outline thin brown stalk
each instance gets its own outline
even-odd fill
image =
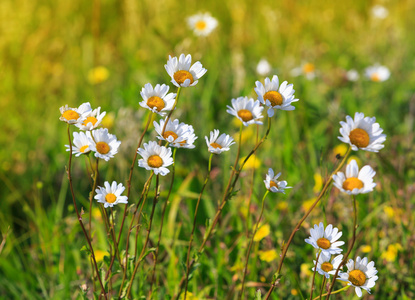
[[[296,233],[299,229],[304,221],[319,202],[328,189],[332,181],[332,176],[338,172],[342,167],[346,161],[349,154],[350,154],[351,148],[349,148],[338,167],[332,172],[330,176],[327,180],[322,190],[319,195],[315,201],[309,209],[296,225],[289,238],[287,242],[283,247],[281,258],[276,274],[275,273],[276,278],[268,292],[264,300],[268,300],[272,292],[277,285],[279,281],[279,276],[289,247]]]
[[[348,248],[348,250],[343,259],[341,263],[337,269],[330,286],[329,290],[327,294],[326,300],[329,300],[331,294],[338,275],[340,269],[346,264],[348,257],[352,250],[356,239],[357,221],[357,212],[356,201],[356,197],[357,196],[353,195],[353,202],[354,216],[353,235],[351,242]]]
[[[87,232],[85,228],[83,223],[81,214],[79,212],[76,202],[75,194],[74,193],[71,173],[72,153],[72,144],[70,132],[70,126],[68,123],[67,130],[68,136],[70,149],[68,167],[67,172],[70,188],[71,193],[75,210],[77,215],[78,220],[80,224],[89,247],[93,261],[96,273],[101,287],[101,291],[104,295],[105,299],[108,299],[100,276],[99,275],[99,271],[97,265],[93,248]]]
[[[336,294],[346,290],[351,286],[348,285],[344,287],[331,293],[332,294]],[[313,299],[314,300],[318,300],[320,297],[320,300],[322,296],[326,296],[329,294],[327,293],[324,294],[319,296]]]
[[[315,265],[313,274],[311,286],[310,293],[310,300],[312,300],[313,294],[314,289],[315,277],[317,270],[317,266],[319,258],[321,254],[321,249],[318,253],[318,256],[317,256]]]
[[[327,277],[323,276],[323,281],[321,286],[319,300],[321,300],[323,292],[324,287],[326,282],[326,278]]]
[[[91,171],[94,171],[93,185],[92,188],[90,195],[90,200],[89,198],[90,203],[89,212],[89,235],[92,240],[91,230],[92,232],[92,222],[91,224],[92,218],[92,208],[93,198],[95,191],[96,187],[97,189],[97,185],[98,171],[99,160],[97,157],[96,162],[95,170],[91,169]],[[91,167],[92,169],[92,164]]]

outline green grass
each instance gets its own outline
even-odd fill
[[[282,177],[294,188],[285,195],[268,195],[264,220],[271,225],[271,235],[253,246],[245,296],[252,300],[258,285],[271,282],[279,260],[267,263],[258,259],[257,251],[280,248],[304,212],[302,204],[313,196],[314,174],[329,175],[336,161],[333,149],[339,143],[339,122],[358,111],[376,117],[387,136],[384,149],[377,154],[359,151],[353,154],[376,170],[377,189],[372,193],[359,197],[359,225],[357,241],[351,256],[364,255],[375,261],[380,276],[372,292],[375,299],[414,299],[415,295],[413,242],[414,220],[414,134],[415,38],[412,33],[415,23],[409,12],[415,8],[413,1],[386,2],[390,14],[385,20],[374,20],[370,15],[371,4],[365,1],[346,3],[327,1],[210,1],[201,5],[191,1],[57,1],[2,0],[0,7],[0,112],[0,192],[2,207],[0,214],[0,231],[4,235],[10,225],[11,230],[0,256],[0,299],[76,299],[82,297],[80,286],[86,283],[91,287],[91,268],[87,253],[80,250],[86,243],[74,211],[65,170],[68,157],[64,145],[68,143],[65,124],[59,121],[59,106],[77,106],[86,101],[116,116],[111,130],[122,142],[120,153],[108,162],[100,164],[101,183],[105,180],[126,183],[137,140],[146,121],[146,111],[139,106],[141,88],[147,83],[169,83],[170,79],[164,68],[168,55],[190,54],[209,70],[194,88],[183,89],[174,117],[193,125],[199,137],[194,150],[178,150],[176,157],[176,180],[167,210],[161,246],[155,299],[166,299],[175,292],[183,270],[196,201],[205,177],[209,155],[203,137],[215,128],[233,135],[239,132],[226,108],[232,98],[243,96],[255,97],[255,81],[265,79],[255,73],[256,64],[263,57],[267,58],[279,78],[294,84],[297,101],[295,111],[277,113],[268,139],[257,153],[261,163],[254,176],[250,225],[256,220],[265,188],[262,182],[269,167],[282,171]],[[247,171],[242,174],[237,195],[225,206],[221,220],[189,285],[189,291],[203,299],[234,299],[241,278],[247,242],[244,213],[250,190],[252,174]],[[281,284],[272,299],[296,299],[309,297],[311,277],[300,270],[302,264],[312,264],[314,249],[303,242],[314,224],[325,220],[342,229],[345,237],[351,237],[352,211],[351,201],[334,188],[306,221],[295,237],[284,266]],[[213,158],[213,179],[206,188],[198,217],[194,246],[201,245],[206,220],[213,217],[227,181],[236,152],[235,144],[230,152]],[[186,26],[185,18],[199,11],[209,11],[219,22],[219,26],[208,38],[197,38]],[[82,158],[73,158],[73,179],[78,203],[88,210],[89,183],[86,177],[85,163]],[[378,83],[363,78],[363,70],[377,61],[392,70],[389,81]],[[305,62],[314,63],[319,75],[313,80],[291,76],[289,71]],[[152,261],[148,258],[137,273],[136,298],[140,288],[146,296]],[[156,244],[161,213],[168,187],[168,177],[163,179],[160,201],[156,209],[151,241]],[[130,204],[135,202],[149,173],[136,166]],[[105,66],[111,75],[105,82],[94,85],[88,81],[88,72],[96,66]],[[107,252],[106,232],[103,224],[94,218],[95,248]],[[400,243],[402,247],[396,259],[389,262],[382,258],[389,244]],[[353,68],[361,73],[360,81],[354,83],[345,81],[342,72]],[[242,157],[255,145],[255,126],[253,134],[242,146]],[[150,215],[153,184],[144,212]],[[338,299],[352,299],[356,297],[352,289]],[[141,229],[138,250],[143,245],[146,231]],[[370,245],[373,250],[366,254],[362,252],[362,245]],[[146,142],[155,138],[153,130],[144,137]],[[283,201],[287,203],[285,211],[278,206]],[[386,213],[388,207],[392,207],[393,217]],[[266,129],[259,127],[259,137]]]

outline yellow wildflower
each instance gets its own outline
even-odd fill
[[[285,201],[279,201],[276,206],[278,210],[283,210],[281,211],[287,210],[288,206],[288,203]]]
[[[266,225],[261,226],[257,231],[255,235],[253,240],[256,242],[259,241],[263,240],[262,239],[270,234],[270,225],[268,224],[264,224]]]
[[[251,155],[247,161],[244,166],[244,170],[254,169],[254,168],[256,169],[260,167],[261,163],[257,157],[255,156],[257,155]],[[241,165],[242,164],[246,157],[242,157],[239,161],[239,165]]]
[[[300,274],[301,278],[303,278],[311,276],[314,273],[311,270],[311,269],[313,266],[313,265],[308,263],[305,263],[301,264],[300,268],[301,272]]]
[[[114,112],[110,112],[106,114],[101,122],[102,126],[105,128],[110,129],[112,128],[114,124],[115,116]]]
[[[96,261],[97,262],[99,262],[103,260],[104,258],[104,256],[108,256],[109,254],[108,252],[100,250],[95,250],[94,253]]]
[[[316,193],[320,192],[323,186],[323,177],[319,174],[321,173],[316,173],[315,172],[314,177],[315,184],[313,188],[313,192]]]
[[[291,293],[293,296],[297,296],[298,295],[298,291],[295,289],[291,289]]]
[[[361,159],[356,156],[352,155],[348,158],[347,163],[348,164],[352,161],[350,160],[355,160],[358,166],[360,167],[362,164]]]
[[[364,253],[368,253],[372,251],[372,247],[369,245],[362,245],[361,247],[361,251]]]
[[[302,207],[304,211],[308,211],[316,200],[318,198],[312,198],[310,199],[305,201],[302,205]]]
[[[391,219],[393,218],[395,213],[394,209],[390,206],[385,206],[384,209],[384,211],[388,218]]]
[[[275,249],[271,249],[273,250],[263,251],[258,251],[260,260],[268,262],[270,262],[274,260],[278,257],[278,255]]]
[[[198,297],[194,295],[192,295],[194,294],[188,291],[186,297],[186,299],[191,300],[197,300],[202,299]],[[183,292],[180,299],[184,299],[184,294]]]
[[[90,83],[91,84],[98,84],[103,82],[107,80],[109,76],[109,70],[106,68],[102,66],[99,66],[92,69],[88,72],[88,80]]]
[[[348,146],[345,144],[340,144],[336,146],[333,149],[333,154],[334,156],[338,155],[343,156],[345,155],[348,149]]]
[[[389,262],[394,262],[396,259],[398,254],[399,253],[397,252],[402,250],[402,246],[398,243],[394,243],[396,244],[390,244],[387,249],[388,250],[384,251],[381,255],[381,259],[382,258]]]

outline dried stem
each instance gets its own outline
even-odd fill
[[[313,274],[311,286],[310,293],[310,300],[312,300],[313,294],[314,289],[315,277],[317,270],[317,266],[319,258],[321,254],[321,250],[319,250],[316,260],[316,261]]]

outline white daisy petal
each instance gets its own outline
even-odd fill
[[[110,207],[112,207],[117,204],[122,203],[127,204],[128,202],[128,197],[126,196],[120,196],[121,193],[125,190],[124,186],[120,183],[121,184],[117,184],[117,182],[113,181],[111,186],[107,180],[104,184],[104,187],[99,187],[95,190],[97,194],[93,197],[96,199],[98,203],[103,203],[105,208]]]

